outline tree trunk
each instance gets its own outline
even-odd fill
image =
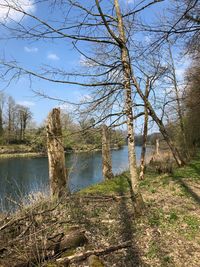
[[[144,118],[144,122],[143,139],[141,155],[140,171],[140,175],[139,176],[140,180],[143,180],[144,178],[145,167],[145,163],[146,147],[147,142],[148,126],[148,111],[146,107],[145,108],[144,112],[145,112]]]
[[[46,126],[47,132],[47,148],[48,154],[49,168],[49,172],[50,184],[51,194],[53,197],[60,198],[65,195],[69,193],[67,181],[67,175],[65,165],[65,160],[64,149],[62,143],[62,134],[60,116],[60,109],[59,109],[54,108],[50,113],[48,117],[47,128]]]
[[[143,139],[141,155],[140,171],[140,175],[139,176],[140,180],[142,180],[144,179],[145,163],[146,147],[147,140],[148,128],[148,118],[149,120],[148,114],[148,110],[145,104],[144,107],[144,122]],[[147,78],[145,92],[145,97],[148,98],[150,89],[150,80],[148,76]]]
[[[134,132],[133,115],[132,104],[132,98],[131,77],[131,69],[128,51],[126,45],[126,39],[122,17],[121,11],[120,9],[118,0],[114,0],[115,8],[118,21],[119,39],[121,41],[120,45],[121,55],[121,59],[123,70],[125,101],[125,105],[127,121],[128,141],[128,142],[129,163],[131,184],[132,190],[136,198],[139,196],[138,177],[136,163],[135,149]],[[141,196],[137,198],[141,200]]]
[[[112,167],[112,162],[110,148],[110,138],[108,126],[104,125],[102,127],[102,169],[104,180],[113,178]]]

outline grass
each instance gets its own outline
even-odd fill
[[[190,162],[185,166],[181,168],[176,169],[173,175],[173,178],[178,180],[182,178],[190,179],[195,180],[200,180],[200,153],[198,153],[196,157]]]
[[[91,195],[107,195],[120,194],[124,194],[130,192],[130,185],[128,181],[128,174],[129,173],[125,172],[118,176],[113,179],[101,182],[101,183],[94,185],[91,186],[80,191],[79,194],[84,195],[90,194]]]

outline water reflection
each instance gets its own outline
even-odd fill
[[[22,199],[30,193],[41,192],[48,192],[48,159],[44,157],[39,158],[20,158],[4,159],[0,160],[0,197],[1,203],[0,210],[9,210],[16,207],[15,201],[17,204],[21,198]],[[102,173],[101,166],[102,162],[101,157],[101,152],[93,152],[91,153],[67,154],[66,157],[67,167],[69,171],[70,180],[69,181],[70,190],[74,192],[90,185],[102,181]],[[113,173],[116,174],[128,169],[128,150],[126,146],[119,150],[113,151],[112,152]],[[136,147],[136,157],[138,162],[141,151],[141,147]]]

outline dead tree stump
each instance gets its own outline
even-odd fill
[[[156,149],[155,153],[157,157],[158,156],[160,155],[159,150],[159,145],[160,147],[159,140],[160,139],[156,139],[156,148],[155,151]]]
[[[51,194],[53,197],[60,198],[69,193],[68,185],[67,180],[67,173],[65,165],[65,161],[64,148],[62,142],[62,133],[61,124],[60,113],[60,109],[56,108],[54,108],[49,114],[46,128],[47,132],[47,148],[48,156],[49,168],[49,172],[50,184]]]
[[[110,138],[108,126],[104,125],[102,127],[102,170],[104,179],[109,179],[113,178],[112,167],[112,162],[110,148]]]

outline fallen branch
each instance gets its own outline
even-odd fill
[[[44,261],[47,260],[60,256],[61,253],[66,251],[70,249],[74,249],[78,247],[82,246],[88,242],[87,238],[85,237],[84,230],[73,229],[71,230],[65,234],[62,232],[53,236],[48,238],[45,243],[47,244],[45,245],[37,242],[31,246],[26,250],[28,258],[27,260],[18,263],[13,263],[12,267],[26,267],[31,266],[37,263],[42,260]]]
[[[88,251],[81,253],[70,256],[57,259],[56,262],[60,263],[58,264],[63,264],[79,262],[84,260],[88,258],[89,256],[94,255],[99,256],[111,253],[112,252],[122,249],[127,248],[132,246],[132,242],[130,241],[128,241],[121,244],[115,246],[111,246],[104,249],[101,249]]]

